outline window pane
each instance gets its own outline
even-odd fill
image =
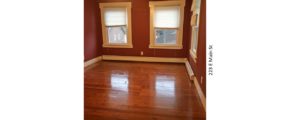
[[[179,27],[179,6],[171,6],[169,7],[156,7],[155,10],[154,24],[155,26],[153,27],[160,27],[171,28],[175,28]]]
[[[192,35],[193,43],[192,44],[193,48],[193,52],[195,52],[197,48],[198,42],[198,28],[194,28],[193,26],[192,31]]]
[[[195,17],[195,26],[199,26],[199,21],[200,17],[199,12],[200,14],[200,5],[201,1],[199,0],[194,1],[196,2],[195,5],[195,13],[193,14],[197,15]]]
[[[177,35],[176,37],[177,30],[175,29],[156,29],[155,32],[156,44],[176,44],[176,39]]]
[[[105,24],[106,26],[121,25],[126,25],[126,19],[127,17],[126,12],[126,8],[106,8],[105,11]]]
[[[127,27],[125,26],[119,26],[117,27],[107,27],[107,28],[109,43],[127,43]]]
[[[195,8],[199,13],[200,7],[201,0],[200,2],[200,0],[196,0],[195,7]]]

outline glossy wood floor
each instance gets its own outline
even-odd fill
[[[132,62],[106,61],[102,61],[90,66],[85,69],[84,83],[85,93],[84,103],[85,108],[84,115],[85,120],[205,120],[205,113],[199,100],[193,84],[189,80],[186,69],[184,64],[166,63],[154,63]]]

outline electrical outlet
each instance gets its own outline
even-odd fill
[[[141,51],[140,55],[143,56],[143,51]]]

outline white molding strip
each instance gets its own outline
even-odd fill
[[[189,62],[186,60],[185,64],[189,77],[192,78],[190,77],[194,75],[194,74]]]
[[[185,63],[187,59],[185,58],[173,58],[157,57],[149,57],[133,56],[123,56],[107,55],[103,55],[103,60],[111,60],[126,61],[132,61],[147,62],[164,62],[179,63]]]
[[[206,99],[199,84],[195,76],[194,78],[194,83],[196,88],[201,101],[205,111],[206,111]]]
[[[196,77],[193,77],[194,75],[194,74],[189,62],[187,61],[186,60],[185,64],[188,74],[191,80],[193,78],[193,80],[195,87],[198,93],[198,95],[201,101],[205,111],[206,111],[206,99],[202,90],[198,82]]]
[[[101,56],[94,58],[85,62],[84,63],[84,67],[86,67],[97,62],[101,61],[102,60],[102,56]]]

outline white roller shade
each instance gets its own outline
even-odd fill
[[[154,25],[154,27],[159,27],[174,28],[178,28],[179,26],[179,21],[180,13],[179,9],[180,10],[179,6],[171,6],[169,7],[155,7]]]
[[[126,8],[105,8],[105,14],[104,12],[105,18],[105,24],[106,26],[119,25],[126,25],[127,23],[127,19]]]

